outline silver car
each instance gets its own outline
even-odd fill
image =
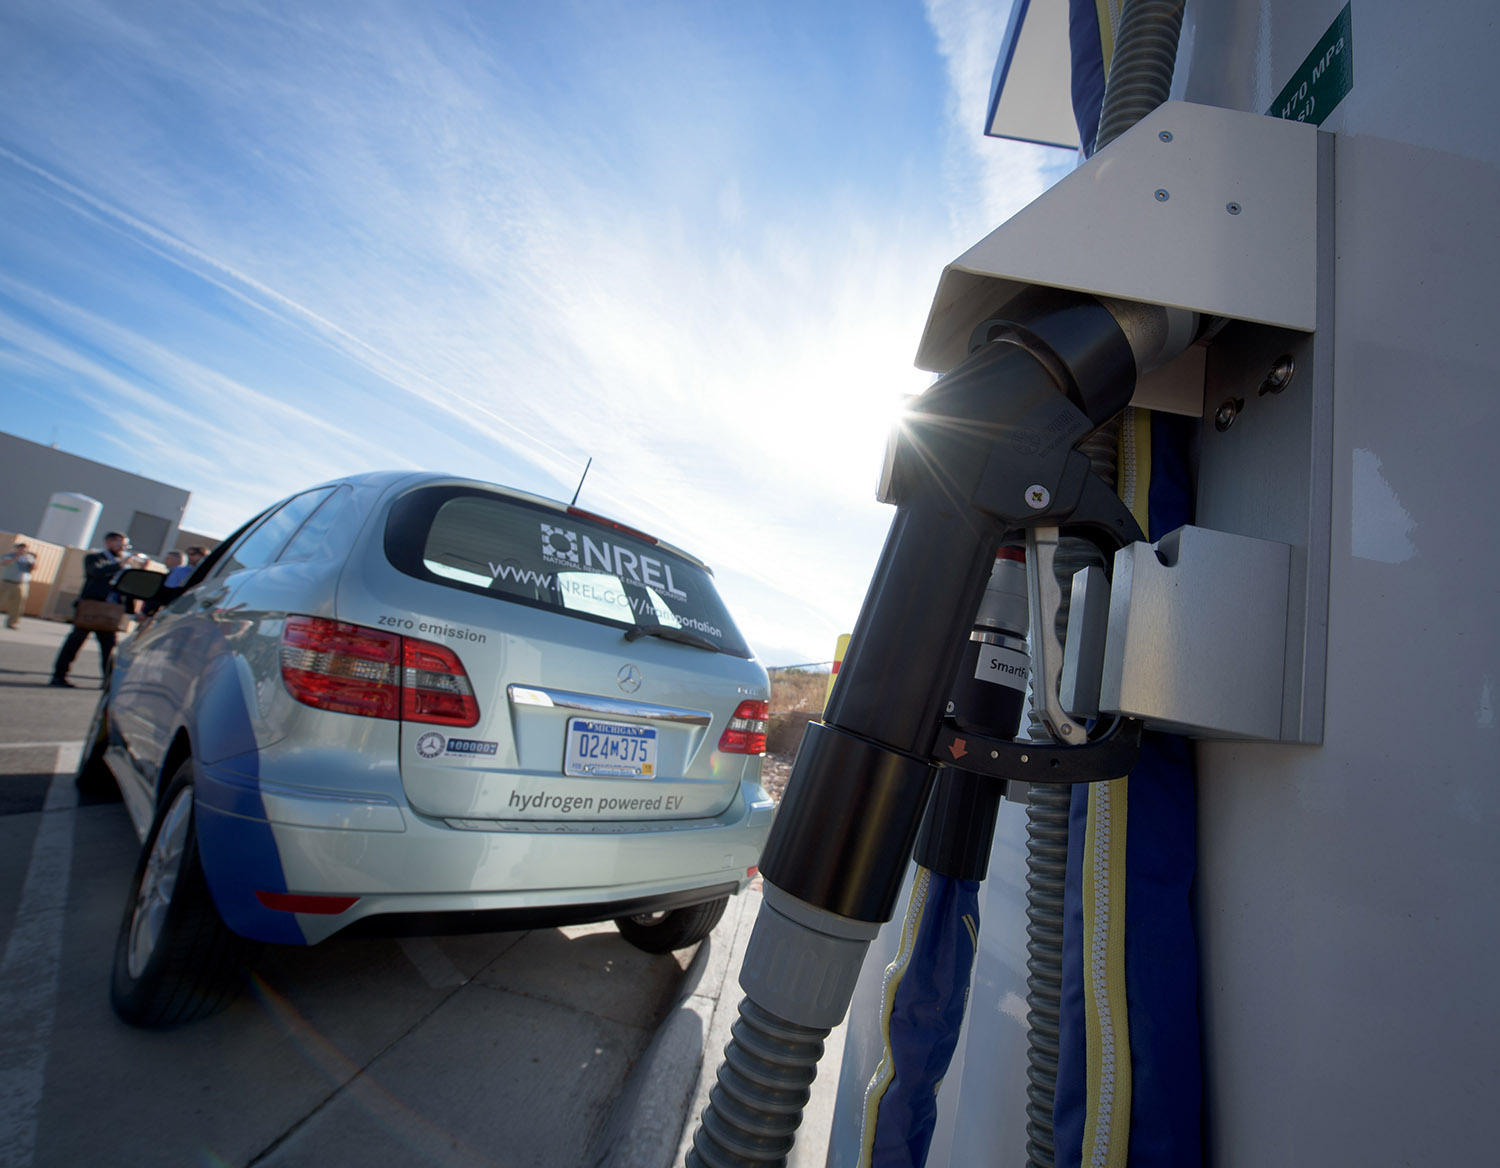
[[[261,943],[313,944],[337,933],[445,933],[615,920],[625,939],[653,953],[688,946],[705,936],[753,874],[775,810],[760,782],[769,681],[728,614],[702,561],[633,529],[551,501],[484,483],[425,474],[381,473],[342,479],[295,495],[254,518],[203,561],[178,594],[158,592],[163,577],[137,570],[121,575],[116,587],[161,606],[117,650],[89,736],[79,786],[117,785],[144,845],[115,949],[111,1001],[126,1022],[154,1026],[206,1015],[229,1002]]]

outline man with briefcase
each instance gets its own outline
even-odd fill
[[[144,561],[144,556],[128,557],[130,543],[126,536],[115,531],[105,535],[103,549],[90,552],[83,560],[84,582],[75,606],[73,628],[61,647],[53,668],[50,686],[73,687],[66,677],[70,666],[90,632],[94,633],[100,649],[100,668],[103,673],[113,650],[120,621],[134,602],[125,600],[112,586],[121,570]]]

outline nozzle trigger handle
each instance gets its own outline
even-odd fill
[[[1063,582],[1058,580],[1055,569],[1056,554],[1063,534],[1080,536],[1099,546],[1109,561],[1116,549],[1145,538],[1129,508],[1097,475],[1086,474],[1076,504],[1060,524],[1039,525],[1026,528],[1026,557],[1028,578],[1030,639],[1032,648],[1032,682],[1039,713],[1053,740],[1059,744],[1081,746],[1087,739],[1086,729],[1062,708],[1058,683],[1063,671],[1063,646],[1056,630],[1061,609]]]

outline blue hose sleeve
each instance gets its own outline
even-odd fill
[[[1132,836],[1127,855],[1126,970],[1134,1080],[1131,1125],[1131,1168],[1194,1168],[1202,1162],[1201,1125],[1202,1077],[1198,998],[1198,949],[1191,899],[1196,862],[1196,793],[1190,741],[1178,736],[1150,732],[1144,736],[1140,763],[1132,775],[1129,794]],[[1193,520],[1189,452],[1199,419],[1156,413],[1151,416],[1153,450],[1149,499],[1151,539],[1155,540]]]
[[[1083,155],[1088,158],[1094,153],[1106,82],[1097,5],[1094,0],[1069,0],[1069,21],[1071,64],[1071,97]]]
[[[888,1042],[886,1053],[888,1080],[879,1100],[868,1164],[873,1168],[920,1168],[926,1161],[936,1122],[937,1092],[955,1051],[966,1008],[979,928],[978,883],[930,873],[925,907],[909,962],[894,991],[887,1024]]]
[[[1149,732],[1144,737],[1141,758],[1128,783],[1129,844],[1126,851],[1125,970],[1132,1086],[1128,1140],[1130,1168],[1194,1168],[1202,1162],[1201,1125],[1202,1077],[1198,1004],[1198,953],[1190,900],[1196,862],[1195,779],[1189,741],[1177,736]],[[1063,927],[1063,977],[1059,1059],[1054,1111],[1055,1163],[1060,1168],[1079,1166],[1092,1101],[1088,1096],[1082,867],[1089,798],[1086,787],[1073,792]],[[1191,520],[1190,441],[1198,420],[1152,413],[1149,502],[1149,537],[1155,540]]]
[[[1127,853],[1126,952],[1125,960],[1132,1066],[1130,1161],[1132,1168],[1195,1168],[1202,1163],[1201,1124],[1202,1083],[1198,1005],[1198,953],[1190,896],[1195,866],[1195,788],[1189,741],[1174,735],[1146,733],[1139,763],[1129,783],[1131,838]]]

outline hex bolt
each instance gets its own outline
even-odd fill
[[[1164,189],[1157,189],[1155,192],[1155,197],[1158,202],[1165,202],[1169,200],[1170,196],[1169,192]]]
[[[1283,354],[1276,359],[1266,377],[1262,387],[1262,392],[1280,393],[1290,384],[1295,372],[1295,360],[1290,354]]]
[[[1220,432],[1225,432],[1233,425],[1239,412],[1243,407],[1243,399],[1231,398],[1222,403],[1216,412],[1214,421],[1216,429]]]
[[[1234,215],[1240,214],[1242,208],[1240,204],[1236,202],[1231,202],[1226,205],[1226,209],[1229,214]]]
[[[1164,130],[1159,132],[1158,138],[1163,142],[1169,142],[1173,140],[1173,135],[1170,131]]]

